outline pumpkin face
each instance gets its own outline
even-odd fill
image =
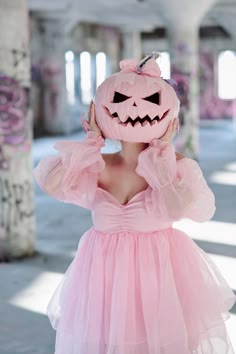
[[[155,65],[152,61],[152,68],[157,69],[152,72],[153,77],[146,74],[150,73],[150,69],[140,73],[136,71],[137,64],[136,60],[131,62],[136,65],[123,66],[124,70],[108,78],[98,87],[95,99],[96,120],[104,136],[111,139],[115,139],[132,142],[150,142],[152,139],[161,137],[166,131],[169,121],[177,117],[179,109],[179,101],[173,88],[160,77],[160,70],[154,59]],[[131,63],[129,59],[126,63]]]

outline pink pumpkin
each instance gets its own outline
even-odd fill
[[[97,124],[106,138],[115,139],[131,142],[149,142],[155,138],[160,138],[165,132],[169,122],[178,116],[179,108],[179,101],[175,92],[171,85],[160,77],[161,73],[158,65],[154,59],[150,59],[144,64],[142,68],[138,66],[139,62],[134,59],[128,59],[120,62],[121,71],[107,78],[98,88],[95,97],[95,108]]]

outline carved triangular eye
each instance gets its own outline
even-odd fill
[[[158,92],[155,93],[147,97],[143,98],[145,100],[155,104],[160,105],[160,93]]]
[[[130,98],[130,97],[120,93],[116,91],[115,90],[113,101],[115,103],[119,103],[124,101]]]

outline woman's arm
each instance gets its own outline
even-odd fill
[[[88,131],[86,139],[82,142],[60,141],[55,144],[54,147],[59,153],[55,156],[51,156],[41,160],[38,165],[34,170],[34,175],[37,182],[44,191],[51,196],[61,201],[80,205],[89,209],[94,197],[97,186],[97,179],[100,172],[105,167],[105,163],[100,152],[101,148],[104,144],[104,140],[98,132]]]
[[[59,153],[55,156],[50,156],[40,161],[38,165],[34,170],[34,175],[37,182],[45,192],[55,198],[64,202],[73,203],[88,208],[90,208],[96,192],[98,176],[105,166],[105,163],[101,154],[101,147],[104,146],[104,141],[99,128],[96,123],[94,105],[92,101],[89,108],[89,123],[82,118],[82,124],[87,135],[86,139],[82,142],[60,141],[53,146]]]
[[[168,220],[175,221],[185,218],[189,218],[196,221],[202,222],[211,219],[215,211],[215,198],[213,193],[206,183],[200,167],[196,161],[185,157],[181,153],[176,155],[174,145],[156,138],[145,151],[139,155],[138,165],[136,170],[138,174],[145,178],[152,189],[152,206],[157,209],[162,217]]]

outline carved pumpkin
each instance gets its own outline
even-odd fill
[[[178,116],[179,108],[179,101],[174,90],[171,85],[161,78],[160,68],[154,59],[151,59],[139,70],[138,62],[133,59],[128,59],[120,62],[121,71],[108,78],[98,87],[95,98],[95,110],[97,123],[105,137],[115,139],[132,142],[150,142],[152,139],[161,137],[166,131],[169,121]]]

